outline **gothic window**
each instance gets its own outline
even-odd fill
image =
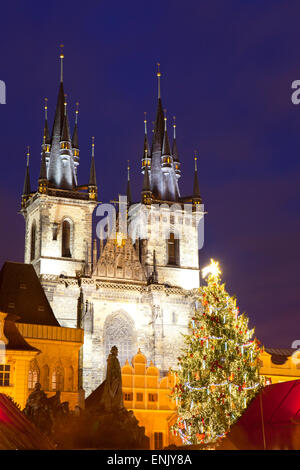
[[[36,225],[35,221],[34,221],[31,227],[30,247],[30,261],[34,260],[36,255]]]
[[[45,364],[42,369],[42,376],[41,381],[42,389],[46,391],[50,390],[49,389],[49,368],[47,364]]]
[[[34,389],[35,385],[35,384],[39,382],[39,371],[37,366],[34,362],[30,364],[30,366],[28,376],[28,389]]]
[[[170,237],[167,242],[167,245],[168,265],[179,265],[179,239],[175,238],[173,231],[171,234],[170,232]]]
[[[125,316],[126,315],[118,314],[117,315],[113,315],[107,319],[105,329],[105,346],[106,358],[109,354],[113,345],[117,346],[118,350],[118,358],[121,366],[123,366],[128,358],[129,362],[133,356],[132,347],[133,339],[133,335],[132,328],[128,320]]]
[[[71,257],[71,225],[70,221],[66,220],[64,220],[62,226],[62,257]]]
[[[143,401],[143,393],[137,393],[136,396],[136,401],[141,401],[139,402]]]
[[[52,375],[51,386],[52,390],[58,391],[56,390],[63,391],[64,389],[64,378],[63,369],[59,366],[58,366],[53,370]]]
[[[176,312],[172,312],[172,323],[175,324],[177,323],[177,317]]]

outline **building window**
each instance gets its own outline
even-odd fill
[[[36,225],[35,221],[34,221],[31,227],[30,252],[30,261],[32,261],[35,259],[36,253]]]
[[[105,353],[107,358],[110,353],[111,348],[115,345],[118,349],[118,358],[121,366],[123,366],[128,358],[129,362],[133,355],[132,351],[133,335],[132,328],[130,324],[129,319],[122,314],[115,314],[108,318],[106,322],[105,329]]]
[[[161,432],[155,432],[154,435],[154,449],[156,450],[163,449],[163,433]]]
[[[172,312],[172,323],[175,324],[177,323],[177,317],[176,312]]]
[[[34,389],[34,388],[36,384],[39,380],[38,375],[38,371],[35,369],[30,369],[28,375],[28,389]]]
[[[136,396],[136,401],[142,402],[143,400],[143,393],[137,393]]]
[[[0,364],[0,386],[9,386],[10,380],[10,365],[6,365]]]
[[[171,234],[170,232],[170,237],[167,242],[168,258],[168,264],[171,265],[179,265],[179,239],[175,238],[173,231]]]
[[[69,221],[65,220],[64,221],[62,225],[62,257],[71,257],[71,225]]]
[[[132,401],[133,399],[133,393],[124,393],[124,401]]]
[[[157,394],[149,393],[148,396],[148,401],[151,402],[156,402],[157,400]]]
[[[56,367],[53,371],[52,376],[52,390],[58,391],[56,390],[63,391],[64,389],[64,380],[63,371],[60,367]]]

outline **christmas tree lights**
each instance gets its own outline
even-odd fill
[[[259,357],[261,350],[257,339],[253,339],[254,329],[248,330],[248,319],[245,314],[240,314],[234,297],[229,296],[225,289],[225,285],[220,283],[221,271],[217,262],[211,259],[211,264],[203,270],[203,277],[207,277],[207,285],[200,289],[196,305],[201,305],[196,309],[190,324],[190,333],[185,336],[185,346],[178,360],[178,370],[174,371],[175,383],[172,394],[178,406],[178,419],[173,428],[174,432],[179,434],[184,444],[215,444],[227,434],[232,424],[237,420],[264,383],[264,379],[259,376]]]

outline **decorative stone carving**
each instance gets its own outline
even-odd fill
[[[140,281],[146,281],[145,273],[130,239],[128,238],[123,240],[123,244],[118,244],[115,239],[109,239],[106,244],[93,272],[93,277],[99,277]]]

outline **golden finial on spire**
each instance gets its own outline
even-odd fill
[[[66,115],[67,101],[67,94],[64,94],[64,115]]]
[[[144,120],[145,130],[145,134],[147,134],[147,112],[144,112]]]
[[[197,150],[195,150],[194,153],[195,169],[196,172],[197,170],[197,161],[198,157],[197,154]]]
[[[128,178],[128,182],[130,179],[130,160],[127,160],[128,165],[127,163]]]
[[[27,160],[27,168],[29,165],[30,151],[30,146],[27,146],[27,152],[26,156]]]
[[[60,46],[60,54],[61,68],[61,72],[60,81],[63,82],[63,63],[64,55],[63,50],[64,46],[62,43]]]
[[[75,118],[75,122],[77,125],[78,120],[79,108],[79,102],[76,102]]]
[[[165,132],[167,129],[167,110],[165,107],[164,111],[164,115],[165,127]]]
[[[44,99],[44,104],[45,102],[44,106],[45,114],[45,120],[47,120],[47,116],[48,104],[47,106],[48,99],[46,96]]]
[[[94,152],[95,142],[95,138],[93,135],[92,140],[92,157],[94,157]]]
[[[174,135],[174,139],[176,139],[176,116],[173,116],[173,123]]]
[[[161,72],[160,71],[160,63],[157,62],[157,69],[158,85],[158,96],[159,100],[161,98],[160,83]]]

